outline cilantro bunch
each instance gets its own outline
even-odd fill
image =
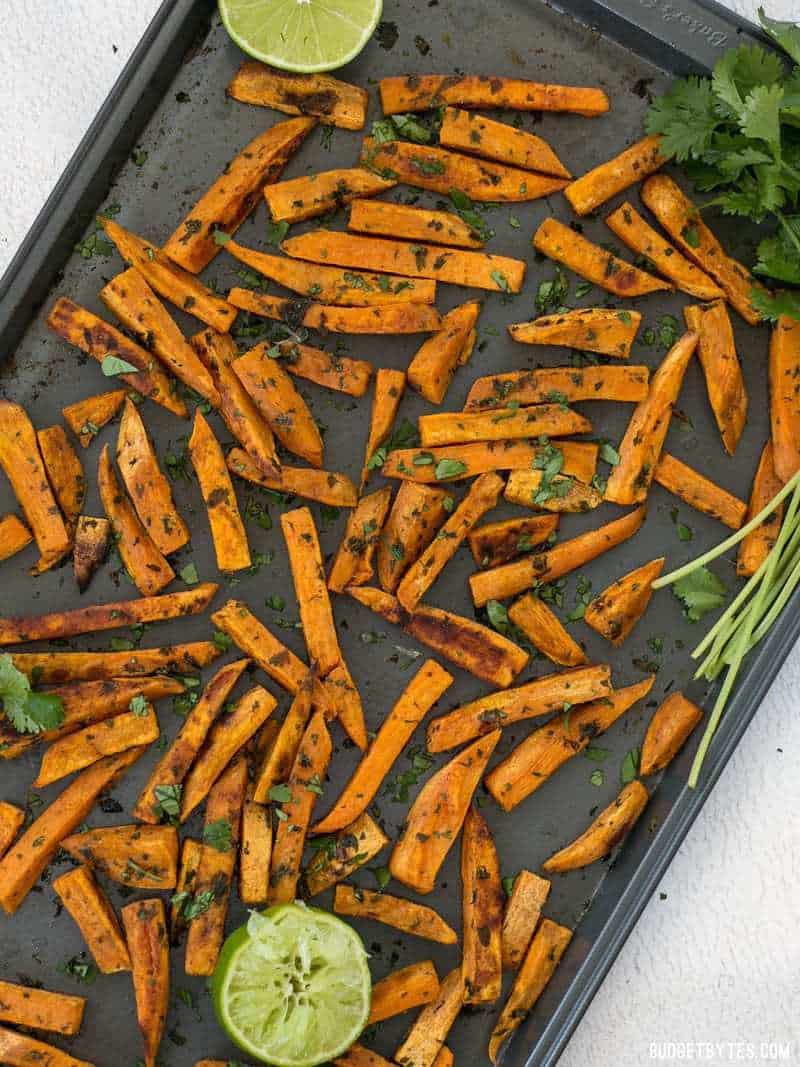
[[[705,206],[718,206],[725,214],[743,217],[758,223],[771,221],[775,231],[761,240],[753,270],[772,283],[800,287],[800,25],[770,19],[759,9],[761,26],[792,60],[788,65],[780,55],[758,46],[744,45],[726,52],[715,66],[711,79],[694,76],[678,79],[665,95],[653,101],[646,120],[647,133],[662,135],[662,154],[681,163],[698,190],[714,194]],[[800,319],[800,290],[785,289],[772,295],[753,289],[752,301],[765,319],[776,320],[782,313]]]
[[[55,728],[63,722],[64,716],[63,704],[60,698],[54,694],[34,692],[27,676],[16,668],[10,655],[4,653],[0,658],[0,717],[5,719],[19,734],[35,734]]]

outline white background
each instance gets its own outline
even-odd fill
[[[749,1062],[767,1062],[758,1047],[762,1041],[794,1042],[790,1062],[800,1063],[800,767],[800,648],[784,668],[734,757],[563,1056],[562,1067],[641,1067],[651,1061],[650,1041],[755,1042],[755,1060],[740,1049],[723,1049],[701,1062],[727,1062],[746,1057]],[[5,268],[158,5],[158,0],[30,0],[12,5],[7,0],[0,47],[0,269]],[[768,0],[769,13],[778,18],[800,17],[796,0]],[[734,6],[744,14],[754,14],[750,0],[737,0]]]

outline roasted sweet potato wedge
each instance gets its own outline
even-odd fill
[[[388,477],[399,478],[424,484],[462,480],[490,470],[525,470],[545,461],[555,448],[562,456],[561,473],[588,484],[596,470],[598,446],[590,443],[563,441],[546,445],[534,442],[505,439],[496,441],[447,446],[427,450],[403,449],[391,451],[382,465],[382,473]]]
[[[558,514],[528,518],[509,519],[486,524],[471,531],[467,538],[475,562],[482,567],[496,566],[509,561],[551,538],[557,528],[559,520]]]
[[[732,327],[725,303],[718,301],[706,306],[690,306],[684,308],[684,316],[688,329],[698,335],[697,355],[705,377],[709,400],[726,452],[733,456],[747,419],[748,397],[737,355]]]
[[[264,488],[338,507],[354,508],[357,502],[358,496],[356,487],[348,477],[331,471],[282,466],[280,472],[273,475],[267,475],[245,451],[234,448],[229,453],[226,461],[231,472]]]
[[[382,304],[369,307],[343,307],[296,299],[292,300],[255,293],[247,289],[235,288],[228,293],[229,300],[235,307],[262,317],[333,333],[380,335],[398,335],[431,332],[441,328],[441,315],[432,305],[416,302]]]
[[[248,799],[244,804],[242,812],[238,886],[239,897],[243,904],[250,906],[266,903],[269,897],[269,874],[271,862],[272,839],[271,808]]]
[[[248,568],[252,563],[247,535],[223,451],[202,411],[196,410],[192,434],[188,443],[188,452],[199,483],[209,520],[217,565],[222,572],[231,573]]]
[[[744,577],[749,577],[756,572],[764,561],[774,545],[783,519],[784,507],[781,503],[761,524],[740,542],[737,564],[737,575]],[[783,484],[775,472],[773,458],[773,444],[768,440],[762,452],[753,482],[747,514],[745,518],[748,522],[765,507],[781,489]]]
[[[540,404],[519,408],[503,408],[493,412],[472,411],[468,412],[448,412],[419,416],[419,428],[422,448],[426,448],[479,441],[506,440],[535,437],[555,437],[588,432],[592,429],[589,420],[567,407],[557,404]]]
[[[332,850],[319,850],[304,872],[304,881],[308,895],[312,897],[334,886],[368,863],[389,843],[389,839],[375,820],[366,811],[352,823],[337,833]]]
[[[137,746],[146,746],[158,739],[160,731],[157,718],[151,706],[145,705],[144,712],[127,712],[79,730],[51,743],[44,755],[34,785],[38,787],[46,786],[77,771],[82,770],[104,757],[126,751]]]
[[[425,110],[446,104],[478,109],[495,108],[526,111],[566,111],[589,117],[603,114],[609,110],[609,102],[604,90],[592,87],[576,87],[536,82],[525,79],[471,75],[456,75],[413,74],[380,79],[381,101],[384,113],[388,115],[409,111]],[[414,1064],[402,1067],[418,1067]]]
[[[343,537],[328,576],[328,589],[341,593],[348,585],[364,585],[373,575],[372,562],[391,501],[391,489],[385,487],[360,499],[355,509],[349,514]]]
[[[174,673],[183,674],[201,669],[220,655],[220,650],[214,643],[201,641],[183,644],[122,652],[76,653],[66,652],[12,653],[14,665],[29,676],[33,675],[42,684],[110,679],[128,676],[141,676],[159,673]]]
[[[645,366],[590,366],[583,368],[561,367],[516,371],[479,378],[473,384],[465,405],[465,411],[505,408],[512,402],[522,405],[535,405],[555,402],[568,403],[592,400],[608,400],[620,402],[639,402],[647,396],[649,385],[649,369]]]
[[[0,801],[0,858],[6,853],[16,837],[25,819],[25,811],[6,801]]]
[[[438,1064],[438,1059],[450,1030],[462,1007],[465,989],[461,966],[458,966],[441,981],[438,997],[421,1011],[403,1042],[394,1053],[393,1062],[403,1067],[433,1067]]]
[[[481,301],[470,301],[452,309],[442,318],[442,328],[424,342],[409,364],[407,372],[409,384],[431,403],[440,404],[444,398],[455,372],[471,356],[475,328],[481,308]]]
[[[643,777],[654,774],[666,767],[678,753],[702,718],[703,711],[679,691],[673,691],[665,699],[653,714],[647,729],[641,752],[639,772]]]
[[[296,693],[302,685],[308,670],[307,666],[275,637],[253,614],[244,602],[232,598],[211,616],[211,621],[231,638],[235,645],[253,660],[274,680],[289,692]]]
[[[313,671],[309,671],[297,692],[271,746],[266,752],[254,779],[253,790],[253,801],[264,804],[269,801],[271,788],[287,781],[303,736],[314,706],[317,678]]]
[[[365,918],[384,923],[404,933],[443,944],[456,944],[458,940],[456,932],[431,908],[399,897],[346,885],[336,885],[333,908],[336,914]]]
[[[0,1054],[3,1063],[9,1067],[26,1067],[30,1064],[44,1065],[42,1067],[95,1067],[95,1066],[55,1047],[18,1031],[0,1027]]]
[[[368,1025],[373,1025],[419,1006],[430,1003],[439,993],[439,979],[432,961],[426,960],[406,966],[390,973],[372,986],[372,999]]]
[[[348,223],[349,230],[366,234],[434,243],[470,249],[480,249],[484,242],[470,226],[454,213],[438,210],[430,210],[378,200],[354,200],[351,205]]]
[[[600,308],[581,308],[541,316],[531,321],[508,325],[508,330],[513,340],[526,344],[570,347],[623,359],[629,358],[631,346],[637,334],[641,320],[641,313],[627,309],[619,310]],[[595,369],[595,375],[612,370],[604,367]]]
[[[157,1054],[164,1032],[169,1004],[169,949],[164,902],[157,897],[132,903],[122,908],[122,918],[131,958],[138,1024],[143,1038],[145,1067],[155,1067]]]
[[[502,978],[502,952],[501,939],[504,905],[504,899],[497,851],[488,825],[476,806],[472,804],[465,818],[461,843],[462,917],[463,936],[462,971],[465,988],[464,1001],[469,1004],[492,1004],[500,995]]]
[[[176,828],[169,826],[157,827],[132,824],[90,829],[62,838],[61,847],[77,860],[102,873],[116,882],[138,889],[164,890],[174,888],[177,880],[178,840]]]
[[[80,1031],[86,1001],[83,997],[47,991],[42,988],[0,980],[0,1022],[33,1029],[48,1031],[72,1036]]]
[[[39,448],[51,488],[59,505],[68,532],[73,538],[76,525],[84,505],[86,493],[86,481],[82,465],[69,440],[62,425],[53,425],[37,432]]]
[[[649,799],[648,791],[640,781],[634,780],[624,787],[616,799],[596,817],[584,833],[569,845],[554,854],[542,864],[544,871],[560,873],[589,865],[606,855],[627,836],[641,814]]]
[[[83,449],[88,447],[101,428],[113,419],[121,409],[127,394],[126,390],[113,390],[84,399],[62,409],[62,416],[69,427],[78,438]]]
[[[338,169],[305,175],[266,186],[264,190],[264,195],[272,220],[293,223],[305,220],[340,209],[356,198],[375,196],[396,186],[396,181],[387,179],[362,167],[350,169]]]
[[[540,652],[553,662],[561,666],[576,667],[588,663],[587,658],[582,648],[567,631],[554,612],[534,592],[524,594],[508,608],[508,618]]]
[[[800,468],[800,401],[798,397],[797,382],[800,371],[800,322],[787,316],[781,316],[773,328],[771,336],[769,362],[770,408],[774,470],[779,479],[785,484]]]
[[[549,894],[551,882],[523,868],[515,877],[511,894],[505,909],[502,930],[502,962],[505,969],[516,970],[525,957],[541,915],[541,911]]]
[[[612,197],[660,169],[665,160],[660,150],[661,138],[657,134],[646,137],[631,145],[616,156],[586,173],[565,188],[564,194],[575,212],[581,217],[589,214]]]
[[[33,536],[28,527],[15,515],[10,513],[0,518],[0,562],[12,557],[32,542]]]
[[[370,471],[378,466],[378,461],[383,458],[376,454],[378,449],[388,438],[404,393],[407,375],[403,371],[381,368],[376,373],[370,423],[361,478],[361,492],[369,479]]]
[[[448,514],[447,508],[453,506],[452,499],[445,490],[404,481],[400,485],[381,533],[376,552],[376,571],[382,588],[387,592],[394,593],[403,575],[431,542]]]
[[[659,557],[637,568],[609,585],[585,607],[584,622],[616,646],[620,646],[627,638],[646,610],[652,595],[652,583],[661,573],[665,561],[664,557]]]
[[[718,520],[733,530],[739,529],[743,523],[747,512],[747,504],[669,453],[665,453],[661,457],[655,469],[654,478],[655,482],[694,508]]]
[[[96,881],[90,867],[82,865],[60,876],[52,882],[53,888],[64,906],[75,922],[99,971],[104,974],[116,973],[131,970],[131,960],[122,930],[109,900]]]
[[[186,915],[188,903],[197,903],[194,891],[204,846],[200,841],[185,836],[182,842],[180,860],[176,890],[170,900],[169,923],[170,945],[179,946],[189,925]]]
[[[534,134],[497,121],[475,112],[451,107],[446,107],[438,141],[443,147],[457,150],[512,166],[568,180],[572,176],[547,142]]]
[[[237,101],[275,109],[291,115],[309,115],[317,117],[320,122],[350,130],[361,130],[365,123],[368,95],[365,89],[342,81],[326,73],[297,73],[280,70],[256,61],[245,59],[227,87],[227,94]]]
[[[82,515],[78,519],[74,535],[73,556],[73,565],[76,583],[81,594],[87,588],[93,575],[105,560],[109,549],[112,531],[110,522],[105,518]]]

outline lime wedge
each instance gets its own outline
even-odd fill
[[[249,55],[280,69],[306,73],[330,70],[343,66],[361,52],[374,31],[382,13],[382,0],[219,0],[219,9],[225,26],[232,39]]]
[[[340,1056],[361,1034],[370,1012],[371,984],[366,952],[357,933],[340,919],[324,911],[297,903],[276,906],[262,913],[252,912],[247,924],[230,935],[222,949],[212,981],[212,996],[218,1020],[232,1041],[256,1060],[278,1067],[314,1067]]]

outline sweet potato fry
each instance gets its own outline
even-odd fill
[[[457,368],[470,356],[472,348],[470,338],[475,328],[482,304],[473,300],[451,309],[442,319],[442,328],[424,342],[409,364],[407,373],[409,384],[431,403],[438,404],[442,402]]]
[[[16,515],[10,513],[0,518],[0,562],[12,557],[32,542],[33,536],[29,529]]]
[[[469,545],[475,562],[482,567],[496,566],[509,561],[547,540],[554,534],[559,522],[558,514],[526,518],[509,519],[487,524],[472,530],[468,536]]]
[[[346,885],[336,885],[333,909],[336,914],[364,918],[383,923],[404,933],[443,944],[456,944],[458,940],[456,932],[431,908],[399,897]]]
[[[770,407],[774,471],[783,484],[788,481],[800,467],[800,402],[798,398],[797,380],[800,375],[800,322],[787,316],[781,316],[771,333],[769,361]]]
[[[230,637],[241,650],[258,664],[266,674],[289,692],[296,693],[301,686],[308,670],[307,666],[275,637],[252,613],[244,602],[232,599],[210,617],[212,622]]]
[[[625,712],[649,693],[655,679],[653,674],[636,684],[610,692],[598,701],[587,704],[572,711],[569,716],[559,714],[535,730],[486,776],[485,784],[487,789],[504,811],[510,811],[537,789],[563,764],[586,748],[593,738],[604,732]]]
[[[462,971],[465,988],[464,1001],[469,1004],[485,1004],[494,1002],[500,995],[502,978],[502,956],[501,937],[504,902],[497,851],[489,827],[475,805],[471,805],[464,821],[461,845],[462,912],[463,942]]]
[[[462,968],[458,966],[442,980],[437,998],[423,1009],[394,1055],[393,1062],[403,1067],[436,1067],[446,1038],[462,1007],[465,990]]]
[[[364,585],[373,575],[372,562],[391,501],[391,489],[385,487],[360,499],[356,507],[349,515],[343,537],[328,576],[328,589],[342,593],[348,585]]]
[[[204,845],[199,841],[186,837],[182,843],[176,890],[170,901],[169,925],[170,945],[179,946],[189,924],[185,914],[188,901],[197,901],[194,892]]]
[[[154,355],[173,376],[216,407],[219,403],[219,395],[208,372],[142,274],[136,268],[131,267],[110,281],[99,293],[100,298],[111,313],[130,331],[138,337],[143,346]]]
[[[607,483],[605,499],[621,505],[641,503],[646,499],[665,440],[673,408],[679,395],[686,369],[697,345],[697,334],[688,331],[674,344],[652,377],[648,397],[639,403],[634,410],[619,448],[620,462],[613,467]]]
[[[588,484],[596,470],[598,448],[596,444],[566,441],[545,445],[527,441],[503,439],[499,441],[474,443],[423,450],[407,449],[391,451],[381,467],[384,476],[414,481],[421,484],[462,480],[490,470],[505,470],[528,469],[552,454],[551,449],[557,449],[563,456],[562,473]]]
[[[616,646],[622,645],[646,610],[652,595],[651,583],[659,576],[665,561],[664,557],[659,557],[635,569],[609,585],[585,607],[584,622]]]
[[[199,409],[195,413],[193,429],[188,445],[188,450],[200,487],[209,520],[217,565],[221,571],[230,573],[249,568],[252,562],[247,536],[235,492],[222,449],[205,417]]]
[[[420,722],[453,682],[453,677],[433,660],[427,660],[414,677],[383,721],[376,736],[331,810],[313,829],[314,834],[335,833],[351,823],[367,809],[376,795],[386,776]]]
[[[77,1034],[80,1030],[85,1004],[83,997],[52,992],[39,988],[0,980],[0,1022],[35,1029],[68,1035]]]
[[[315,522],[310,510],[304,506],[282,514],[280,520],[285,541],[310,663],[323,679],[342,661],[333,613],[326,585],[324,567]]]
[[[246,480],[265,488],[337,507],[352,508],[356,506],[358,496],[356,488],[347,476],[330,471],[282,466],[280,472],[273,475],[267,475],[245,451],[234,448],[229,453],[226,460],[229,470]]]
[[[511,1036],[534,1005],[547,985],[572,937],[572,931],[548,919],[543,919],[530,945],[515,979],[513,987],[491,1034],[488,1049],[489,1060],[495,1065],[502,1045]]]
[[[201,641],[171,646],[122,652],[74,653],[66,652],[13,653],[12,658],[15,666],[29,676],[35,676],[40,684],[112,679],[119,677],[148,675],[158,673],[185,673],[198,670],[207,665],[221,654],[214,642]]]
[[[224,939],[224,930],[238,847],[241,817],[247,786],[247,761],[241,755],[233,760],[209,792],[205,816],[204,839],[193,884],[193,902],[211,900],[210,905],[189,921],[185,957],[185,970],[187,974],[209,976],[213,974]],[[220,842],[205,841],[211,828],[224,828]]]
[[[239,858],[239,877],[238,881],[239,897],[242,903],[248,906],[267,903],[269,893],[269,873],[271,861],[272,833],[269,807],[249,800],[244,803],[242,812],[241,839]]]
[[[83,449],[88,447],[100,429],[114,418],[120,410],[127,394],[125,390],[114,390],[90,397],[62,409],[62,415],[66,423],[78,438]]]
[[[0,861],[0,905],[7,914],[14,914],[56,853],[63,839],[83,821],[92,809],[97,798],[118,776],[142,755],[144,748],[137,748],[102,759],[78,775],[26,830]]]
[[[86,482],[82,465],[69,440],[62,425],[54,425],[37,432],[38,445],[51,488],[59,505],[68,532],[73,538],[76,525],[84,505],[86,493]]]
[[[478,477],[472,484],[467,494],[446,521],[436,536],[406,572],[397,589],[397,599],[407,612],[412,613],[446,565],[454,555],[469,532],[485,513],[494,507],[504,484],[502,478],[494,472],[488,472]]]
[[[499,728],[476,740],[431,776],[413,802],[389,861],[389,869],[394,878],[420,894],[431,892],[434,888],[438,872],[461,829],[472,801],[472,797],[501,734]]]
[[[735,347],[735,341],[726,305],[722,301],[705,306],[692,306],[683,308],[687,328],[698,335],[697,355],[704,373],[709,400],[726,452],[733,456],[746,422],[748,406],[748,397]]]
[[[101,364],[109,357],[117,358],[137,368],[135,372],[121,373],[116,376],[139,393],[151,399],[174,414],[183,418],[187,416],[186,404],[174,393],[173,384],[150,353],[117,329],[85,308],[64,297],[59,297],[47,317],[47,324],[59,337],[78,348]]]
[[[255,777],[253,789],[253,799],[256,803],[265,804],[270,800],[270,789],[288,780],[298,749],[313,709],[316,681],[316,675],[310,670],[299,688],[271,746],[265,754],[260,767]]]
[[[94,1067],[94,1065],[78,1058],[51,1045],[40,1041],[28,1035],[0,1026],[0,1056],[5,1067],[28,1067],[32,1064],[42,1067]]]
[[[537,251],[562,264],[593,284],[615,295],[622,297],[642,296],[654,292],[672,290],[672,285],[645,272],[592,242],[555,218],[548,218],[542,222],[534,235],[533,244]]]
[[[123,752],[137,746],[146,746],[157,739],[160,733],[158,721],[152,707],[148,705],[144,714],[137,712],[127,712],[105,720],[101,723],[85,727],[52,743],[45,752],[34,786],[43,787],[91,765],[104,757]]]
[[[442,146],[516,167],[563,179],[569,179],[571,175],[547,142],[535,135],[477,113],[447,106],[444,112],[439,141]]]
[[[140,592],[148,597],[157,595],[174,579],[175,573],[137,516],[129,499],[121,488],[112,463],[109,448],[106,444],[101,453],[98,471],[98,487],[104,510],[111,524],[120,556],[125,567]]]
[[[502,600],[522,592],[539,582],[552,581],[589,562],[625,541],[636,533],[644,521],[645,509],[640,507],[596,529],[586,532],[546,550],[526,556],[507,564],[470,575],[469,583],[475,607],[482,607],[491,599]]]
[[[469,225],[452,212],[432,210],[397,204],[389,201],[355,200],[351,204],[348,222],[348,230],[366,234],[398,238],[413,241],[422,241],[470,249],[480,249],[484,242]]]
[[[82,865],[58,877],[51,883],[60,900],[79,928],[88,950],[101,973],[108,974],[131,970],[131,961],[123,933],[110,902],[96,881],[90,867]]]
[[[62,839],[60,846],[79,862],[87,864],[116,882],[138,889],[153,889],[160,890],[174,888],[177,878],[178,844],[177,830],[171,826],[156,827],[131,824],[85,830]]]
[[[646,137],[631,145],[616,156],[586,173],[565,188],[563,193],[578,216],[588,215],[612,197],[660,169],[665,160],[660,150],[661,138],[657,134]]]
[[[304,872],[305,885],[309,896],[315,896],[348,877],[371,860],[389,843],[389,839],[374,819],[365,812],[336,835],[331,855],[328,850],[319,850]]]
[[[304,459],[313,466],[318,468],[322,466],[323,444],[319,430],[309,409],[278,360],[272,359],[268,353],[270,346],[265,342],[254,347],[232,364],[232,369],[279,441],[290,451]]]
[[[229,330],[236,316],[236,310],[223,298],[208,288],[193,275],[175,263],[155,245],[126,230],[112,219],[104,218],[101,223],[106,234],[115,244],[121,256],[130,266],[135,267],[154,291],[178,308],[192,315],[215,330],[223,333]]]
[[[544,436],[555,437],[591,431],[591,422],[571,409],[557,404],[540,404],[521,408],[501,408],[494,412],[450,412],[419,416],[419,427],[422,448],[481,441],[503,440]]]
[[[549,894],[551,883],[528,870],[522,869],[515,878],[511,894],[505,909],[502,930],[502,963],[504,969],[517,970],[525,956],[540,918],[541,912]]]
[[[392,1063],[379,1054],[358,1044],[353,1044],[344,1054],[333,1061],[334,1067],[393,1067]],[[195,1067],[204,1067],[201,1063]],[[221,1062],[218,1067],[225,1067]]]
[[[465,411],[505,408],[511,401],[523,405],[551,404],[556,398],[560,404],[592,400],[608,400],[620,402],[640,402],[648,393],[649,369],[645,366],[591,366],[583,368],[561,367],[516,371],[479,378],[473,384],[465,404]]]
[[[218,230],[232,236],[257,205],[260,194],[266,185],[277,180],[286,164],[316,124],[315,118],[302,117],[284,121],[274,125],[248,143],[226,166],[223,173],[202,196],[163,246],[163,253],[176,264],[193,274],[197,274],[211,262],[222,246],[214,237]]]
[[[372,365],[367,362],[333,354],[310,346],[297,344],[293,342],[280,342],[274,346],[290,374],[299,377],[344,394],[359,397],[366,392],[372,372]]]
[[[0,398],[0,464],[10,483],[36,541],[41,558],[32,570],[31,574],[40,574],[54,566],[71,548],[71,539],[60,512],[58,504],[49,483],[40,452],[36,433],[23,407]]]
[[[129,904],[122,909],[122,918],[131,958],[137,1015],[144,1046],[144,1067],[155,1067],[157,1054],[164,1032],[169,1004],[169,948],[167,934],[165,906],[160,898],[151,898]]]
[[[291,115],[309,115],[317,117],[322,124],[328,124],[349,130],[361,130],[365,124],[368,95],[366,90],[338,79],[327,73],[300,73],[286,72],[256,61],[245,60],[228,85],[227,94],[237,101],[275,109]]]
[[[629,358],[631,347],[641,323],[641,313],[627,309],[621,310],[598,308],[581,308],[541,316],[531,321],[508,325],[508,330],[513,340],[525,344],[570,347],[623,359]],[[614,370],[608,367],[598,368],[588,368],[583,375],[593,370],[595,375],[605,374]],[[525,376],[537,372],[518,372]],[[501,393],[499,400],[505,398]]]
[[[755,326],[761,319],[751,302],[751,290],[755,287],[763,291],[762,287],[742,264],[726,254],[716,237],[702,219],[699,211],[670,176],[658,173],[643,182],[640,193],[641,199],[685,256],[694,262],[718,284],[731,304],[748,323]]]
[[[332,744],[325,722],[324,712],[317,710],[311,716],[297,751],[286,787],[289,797],[281,802],[281,809],[285,818],[279,820],[273,846],[269,879],[271,904],[290,902],[296,897],[306,836],[318,794],[322,792],[322,786],[332,753]]]
[[[371,1007],[367,1025],[373,1025],[424,1004],[428,1004],[435,999],[439,991],[439,982],[437,973],[432,961],[426,960],[398,969],[373,985]]]
[[[730,528],[736,530],[743,524],[747,511],[747,504],[710,480],[669,453],[663,453],[655,469],[654,478],[655,482],[694,508],[717,519]]]
[[[17,835],[25,819],[25,812],[10,802],[0,801],[0,858],[7,852]]]
[[[112,530],[110,522],[104,518],[81,515],[78,519],[74,535],[73,556],[73,566],[76,583],[80,592],[84,592],[95,572],[105,560],[109,549]]]
[[[388,438],[404,393],[406,382],[406,375],[403,371],[381,368],[376,372],[370,424],[361,476],[361,492],[369,479],[370,472],[382,457],[376,454],[378,449]]]
[[[712,278],[691,261],[682,255],[652,227],[645,220],[627,200],[605,218],[606,223],[615,235],[631,250],[646,259],[653,269],[673,283],[677,289],[701,300],[724,299],[725,294]]]
[[[299,299],[292,300],[255,293],[247,289],[233,288],[228,294],[230,302],[237,308],[259,316],[332,333],[387,335],[411,334],[436,331],[441,325],[441,317],[438,311],[430,305],[417,302],[395,303],[365,307],[344,307],[311,302]]]
[[[393,188],[396,184],[396,180],[389,180],[361,167],[349,169],[337,169],[305,175],[266,186],[263,192],[272,220],[293,223],[305,220],[340,209],[357,197],[372,197]]]
[[[325,230],[317,230],[284,240],[282,247],[287,254],[295,258],[353,268],[397,273],[414,277],[431,278],[444,282],[477,288],[515,293],[520,291],[525,273],[524,261],[482,252],[444,249],[437,246],[390,240]],[[389,142],[396,145],[402,142]]]
[[[221,667],[208,682],[194,707],[190,711],[175,739],[159,760],[137,800],[133,815],[142,822],[153,824],[158,823],[162,817],[159,794],[183,783],[213,724],[236,683],[249,663],[249,659],[241,659]]]
[[[599,700],[612,692],[610,679],[611,669],[606,665],[580,667],[572,670],[543,676],[520,687],[490,694],[460,706],[429,723],[427,730],[427,747],[432,754],[445,751],[502,727],[564,709],[565,705],[576,705]]]
[[[583,650],[568,632],[555,614],[534,592],[525,594],[512,604],[508,611],[509,620],[530,640],[534,647],[553,662],[561,666],[574,667],[585,665],[588,661]]]
[[[642,747],[639,770],[640,775],[647,776],[658,772],[666,767],[678,753],[702,718],[703,714],[702,710],[679,691],[673,691],[665,699],[654,713],[649,723]]]
[[[341,661],[323,682],[323,702],[326,706],[326,714],[328,718],[338,718],[342,726],[355,745],[362,751],[367,747],[367,734],[360,695],[345,663]]]
[[[446,506],[452,507],[448,493],[443,490],[404,481],[399,488],[383,528],[376,552],[376,571],[382,588],[387,592],[394,593],[404,573],[430,543],[447,516]]]
[[[774,546],[783,518],[784,507],[781,503],[761,524],[740,542],[737,564],[737,574],[742,577],[749,577],[756,572]],[[782,488],[782,483],[775,472],[773,460],[773,447],[771,441],[767,441],[762,452],[754,478],[746,519],[748,521],[761,511]]]
[[[548,196],[566,186],[565,179],[537,173],[501,163],[479,159],[443,148],[422,145],[396,140],[379,143],[369,136],[363,140],[360,164],[385,178],[445,195],[455,188],[474,201],[505,202],[529,201]]]
[[[608,98],[602,89],[591,87],[576,87],[536,82],[524,79],[470,75],[413,75],[382,78],[380,84],[380,94],[384,114],[424,110],[446,104],[478,109],[495,108],[526,111],[566,111],[589,117],[603,114],[609,110]]]
[[[616,799],[594,819],[586,831],[571,843],[548,858],[542,865],[544,871],[561,873],[586,866],[602,858],[624,839],[636,823],[649,799],[648,791],[640,781],[634,780],[624,787]]]
[[[453,1054],[447,1046],[442,1046],[439,1051],[433,1063],[433,1067],[454,1067],[455,1059]]]
[[[206,741],[184,781],[181,799],[180,821],[184,822],[204,799],[238,750],[244,746],[268,718],[276,706],[275,698],[261,686],[255,686],[240,698],[231,712],[222,720],[217,720],[208,733]]]

